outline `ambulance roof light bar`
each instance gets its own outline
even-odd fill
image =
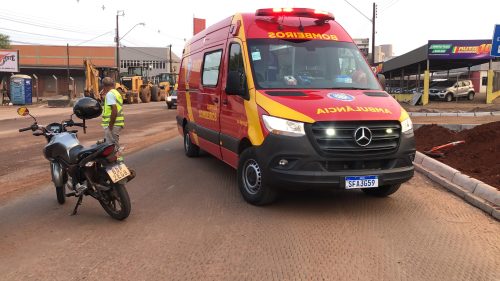
[[[325,11],[318,10],[306,8],[267,8],[265,9],[258,9],[255,14],[257,16],[266,16],[279,17],[283,16],[296,17],[300,17],[313,18],[325,22],[329,20],[335,20],[333,14]]]

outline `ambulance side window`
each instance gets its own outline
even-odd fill
[[[241,46],[237,43],[233,43],[230,45],[229,62],[228,71],[237,71],[244,72],[243,58],[241,50]]]
[[[222,50],[219,50],[204,54],[204,58],[202,72],[202,82],[203,86],[209,86],[213,87],[217,85],[219,74],[220,64],[221,62]]]

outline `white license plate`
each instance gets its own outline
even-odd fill
[[[112,181],[115,183],[125,178],[130,175],[130,172],[126,165],[122,163],[107,168],[106,170]]]
[[[348,177],[345,177],[345,188],[348,189],[370,188],[372,188],[378,187],[378,176],[352,176]]]

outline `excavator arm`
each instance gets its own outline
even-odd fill
[[[85,73],[85,84],[84,95],[88,97],[92,97],[97,100],[100,100],[99,83],[99,72],[89,60],[85,59],[84,61]]]

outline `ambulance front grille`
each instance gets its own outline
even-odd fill
[[[385,155],[393,153],[398,149],[400,139],[401,127],[399,121],[337,121],[335,122],[317,122],[308,127],[308,132],[312,139],[313,144],[321,151],[329,155],[344,156],[348,157],[353,156]],[[368,128],[371,135],[371,140],[368,145],[362,146],[355,141],[355,131],[363,127]]]

